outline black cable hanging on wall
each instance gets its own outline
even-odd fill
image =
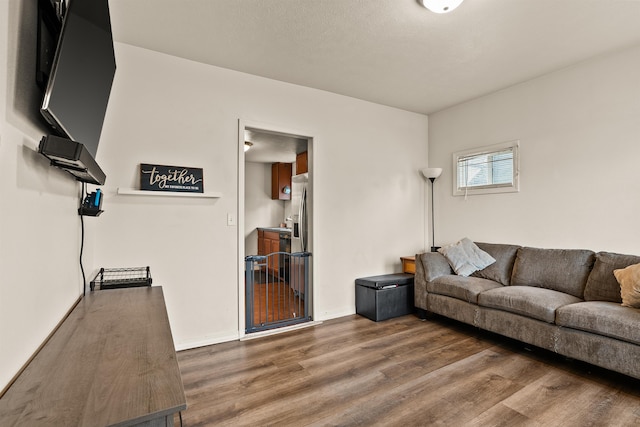
[[[87,295],[86,294],[86,279],[84,270],[82,256],[83,258],[84,238],[84,217],[81,213],[80,217],[81,225],[81,242],[79,258],[79,262],[82,274],[83,282],[82,280],[83,286],[83,296]],[[80,201],[80,207],[82,207],[84,201],[86,196],[87,186],[83,181],[82,186]]]

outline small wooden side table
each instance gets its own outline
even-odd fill
[[[402,263],[402,272],[405,273],[415,274],[415,256],[406,256],[400,258]]]

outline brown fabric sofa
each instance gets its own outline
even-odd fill
[[[621,306],[620,287],[612,271],[640,262],[639,256],[571,249],[542,249],[503,244],[475,243],[478,247],[496,259],[495,263],[467,277],[455,275],[444,256],[439,253],[416,254],[415,306],[419,309],[441,315],[558,353],[640,379],[640,309]]]

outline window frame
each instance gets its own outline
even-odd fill
[[[519,192],[520,188],[519,176],[520,174],[520,156],[519,152],[520,140],[515,140],[502,143],[491,145],[455,152],[452,157],[453,173],[453,196],[460,196],[487,194],[504,193],[513,192]],[[461,159],[470,157],[497,154],[507,150],[511,150],[513,154],[512,163],[512,179],[510,184],[501,183],[478,186],[461,186],[459,180],[460,176],[458,166]]]

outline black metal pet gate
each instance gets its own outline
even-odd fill
[[[245,257],[246,321],[246,332],[250,333],[305,322],[311,320],[309,302],[309,261],[312,253],[306,252],[291,253],[283,252],[277,252],[266,255],[253,255]]]

